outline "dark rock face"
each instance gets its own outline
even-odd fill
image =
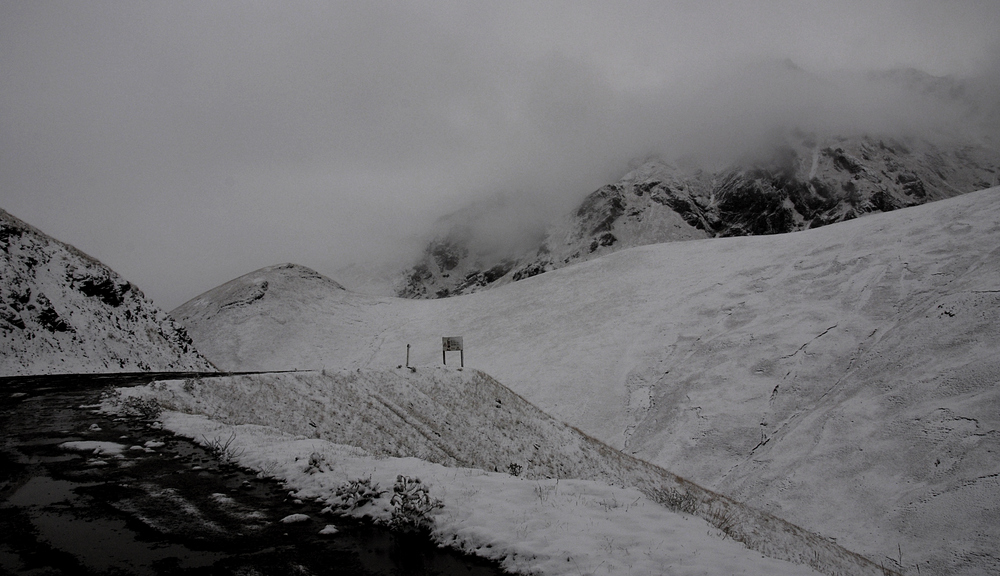
[[[473,262],[460,234],[450,234],[429,244],[424,258],[411,269],[397,294],[413,298],[452,296],[523,279],[582,260],[638,245],[691,239],[786,233],[848,220],[873,212],[887,212],[996,185],[1000,170],[1000,151],[973,142],[944,149],[921,139],[903,140],[871,136],[823,138],[794,131],[764,159],[712,172],[678,167],[655,159],[640,166],[616,183],[605,185],[583,199],[577,208],[560,222],[552,225],[538,246],[520,255],[505,255],[492,261],[480,257]]]
[[[126,282],[118,284],[113,281],[108,277],[100,277],[98,278],[88,277],[82,278],[71,278],[71,281],[80,292],[91,297],[96,297],[107,304],[116,307],[121,305],[124,300],[124,294],[131,289],[131,285]]]

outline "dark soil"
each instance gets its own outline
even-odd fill
[[[151,381],[150,374],[89,377],[63,376],[0,380],[0,574],[145,575],[178,574],[273,575],[308,574],[369,575],[503,575],[496,565],[435,546],[425,534],[393,532],[379,526],[322,515],[319,503],[295,501],[281,484],[220,463],[198,445],[158,428],[154,422],[105,415],[95,411],[102,387],[129,385]],[[69,451],[59,445],[77,440],[112,442],[130,447],[118,456]],[[308,514],[306,523],[283,524],[279,520],[290,514]],[[339,530],[335,535],[318,534],[329,523]]]

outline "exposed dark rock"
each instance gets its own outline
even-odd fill
[[[541,262],[534,262],[514,272],[512,276],[513,281],[518,281],[546,272],[551,263],[547,261],[543,261]]]
[[[51,332],[62,332],[73,331],[71,327],[59,316],[53,308],[49,307],[40,310],[37,318],[40,324],[45,328]]]
[[[43,293],[38,293],[35,298],[39,311],[37,314],[37,320],[41,326],[50,332],[73,332],[72,328],[59,315],[55,310],[50,300]]]
[[[590,252],[596,251],[599,247],[610,246],[617,242],[617,238],[610,232],[605,232],[591,242],[589,248]]]
[[[852,174],[856,174],[864,170],[861,161],[845,153],[842,148],[830,149],[832,148],[824,148],[823,154],[833,159],[833,163],[836,168],[850,172]]]
[[[741,175],[731,175],[717,190],[718,203],[717,210],[721,224],[715,231],[720,236],[760,235],[781,233],[791,231],[795,221],[789,209],[784,206],[787,195],[784,191],[775,189],[769,181],[761,178],[748,179]]]
[[[871,206],[876,210],[883,212],[887,212],[895,210],[902,206],[890,195],[885,190],[880,190],[871,195],[870,202]]]
[[[428,248],[429,252],[433,257],[440,270],[445,271],[453,270],[458,265],[462,258],[468,256],[468,249],[451,239],[446,239],[431,244]]]
[[[132,288],[128,282],[119,284],[107,277],[98,278],[88,277],[83,278],[74,278],[74,285],[83,294],[90,297],[97,297],[102,301],[107,304],[114,307],[120,306],[124,300],[124,294]]]
[[[514,261],[508,260],[504,260],[499,264],[491,268],[482,274],[486,283],[492,283],[506,275],[515,265]]]
[[[0,308],[0,328],[7,330],[11,330],[11,326],[22,330],[26,328],[26,326],[23,320],[17,312],[8,308]]]
[[[926,190],[922,181],[913,173],[902,173],[897,174],[896,181],[898,184],[902,185],[903,191],[908,195],[916,196],[918,198],[924,198],[926,195]]]

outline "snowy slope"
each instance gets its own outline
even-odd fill
[[[156,398],[162,407],[184,413],[210,416],[212,420],[253,432],[244,425],[273,427],[285,433],[362,449],[375,457],[415,458],[448,466],[516,473],[498,482],[516,485],[531,481],[561,480],[564,494],[572,496],[576,489],[569,479],[597,481],[604,486],[589,485],[585,491],[608,491],[607,485],[637,489],[647,502],[707,519],[715,528],[688,525],[686,530],[712,534],[717,530],[771,557],[808,564],[827,574],[881,574],[879,567],[816,535],[703,489],[661,469],[625,455],[558,422],[479,371],[436,368],[306,372],[163,382],[124,393]],[[490,544],[507,558],[518,549],[517,540],[552,540],[553,545],[534,551],[551,565],[552,557],[586,557],[607,534],[599,527],[578,526],[591,545],[563,547],[558,531],[543,525],[520,534],[498,534]],[[656,538],[691,520],[655,511],[650,505],[638,518],[621,517],[627,538]],[[675,542],[658,550],[653,561],[671,563],[690,562],[692,553],[703,554],[710,574],[723,567],[711,564],[723,542],[702,537],[696,550],[681,551]],[[546,492],[505,502],[505,507],[521,513],[529,512],[557,483],[546,482]],[[316,471],[343,469],[341,458],[313,457],[296,466]],[[462,519],[477,508],[475,500],[460,498],[445,501],[445,508]],[[610,547],[598,556],[624,574],[628,553]],[[308,495],[334,504],[337,484],[310,482],[319,489]],[[560,511],[561,520],[572,526],[587,521],[587,514],[572,508]],[[744,550],[747,573],[762,569],[759,556]],[[437,472],[438,477],[457,479],[452,488],[468,490],[468,474],[459,480],[455,473]],[[233,440],[234,454],[256,441],[242,438]],[[658,520],[644,522],[645,537],[635,532],[635,523],[654,517]],[[616,508],[625,504],[614,497],[604,508]],[[210,434],[181,430],[192,437],[212,438]],[[574,565],[548,573],[574,572]],[[438,535],[444,543],[452,540],[447,533]],[[282,473],[286,482],[298,475]],[[528,572],[538,566],[528,563]]]
[[[464,335],[466,365],[482,369],[547,412],[593,436],[698,483],[767,510],[871,558],[896,559],[938,573],[977,572],[1000,564],[994,543],[1000,539],[1000,416],[1000,328],[1000,188],[793,234],[671,243],[630,249],[488,291],[451,299],[421,301],[367,297],[328,287],[327,281],[295,279],[237,311],[211,291],[174,311],[205,355],[224,368],[392,367],[404,363],[409,343],[413,365],[441,364],[440,336]],[[239,279],[245,289],[276,274],[266,269]]]
[[[133,285],[102,264],[72,247],[53,239],[0,209],[0,375],[153,370],[213,370],[211,366],[194,348],[186,332],[150,301]]]

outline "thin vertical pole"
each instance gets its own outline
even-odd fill
[[[460,367],[463,367],[464,369],[464,347],[461,351],[460,349]]]
[[[447,365],[446,364],[446,353],[444,349],[442,351],[442,356],[443,364]]]
[[[410,344],[407,344],[406,349],[406,367],[409,367],[410,355]]]

